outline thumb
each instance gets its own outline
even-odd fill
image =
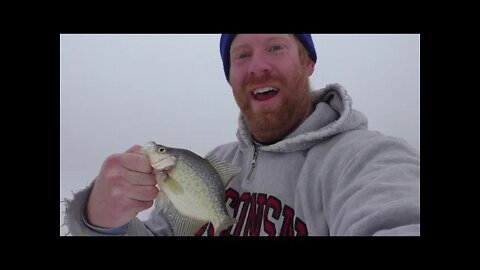
[[[135,145],[133,146],[126,151],[125,153],[135,153],[139,154],[143,153],[141,151],[141,146],[139,145]]]

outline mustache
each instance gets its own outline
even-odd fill
[[[282,84],[282,80],[278,78],[269,75],[265,75],[261,77],[251,77],[247,80],[246,80],[244,84],[244,88],[247,88],[253,86],[260,85],[264,85],[273,83]]]

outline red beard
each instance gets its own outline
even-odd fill
[[[311,112],[310,92],[310,88],[307,74],[300,69],[290,82],[283,78],[274,78],[270,76],[266,76],[259,78],[252,78],[247,81],[241,89],[234,89],[234,95],[246,123],[256,140],[265,143],[272,143],[280,140],[296,129]],[[252,85],[272,85],[279,86],[280,90],[276,98],[280,98],[279,103],[269,104],[252,107],[253,98],[251,94]]]

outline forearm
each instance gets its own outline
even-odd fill
[[[342,163],[344,170],[333,178],[332,182],[328,186],[332,188],[327,194],[336,194],[328,198],[328,210],[330,214],[332,235],[420,235],[420,170],[419,157],[407,148],[395,141],[388,141],[384,143],[366,147],[351,157],[350,162]]]
[[[85,189],[73,194],[73,198],[70,200],[65,200],[65,225],[67,226],[69,235],[78,236],[111,236],[113,235],[99,232],[87,225],[83,218],[86,204],[93,186],[93,183]],[[127,224],[127,232],[119,235],[120,236],[151,236],[155,235],[144,223],[137,218],[135,218]],[[163,234],[160,230],[159,234]]]
[[[73,198],[71,200],[65,199],[65,215],[64,222],[68,229],[68,235],[79,236],[104,236],[104,234],[98,232],[93,230],[86,225],[83,219],[83,213],[94,183],[92,182],[88,187],[78,192],[73,194]]]

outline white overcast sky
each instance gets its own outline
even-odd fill
[[[141,145],[152,140],[168,146],[186,148],[203,156],[217,145],[235,140],[237,121],[239,111],[233,98],[230,87],[224,76],[219,50],[219,34],[164,34],[158,35],[120,34],[61,34],[60,42],[60,199],[71,198],[72,192],[83,188],[95,178],[105,158],[112,153],[123,152],[135,144]],[[369,129],[402,138],[420,151],[420,34],[313,34],[318,57],[314,74],[310,77],[312,88],[319,89],[330,83],[339,83],[346,88],[353,101],[353,107],[366,115],[369,120]],[[139,217],[146,217],[145,213]]]

